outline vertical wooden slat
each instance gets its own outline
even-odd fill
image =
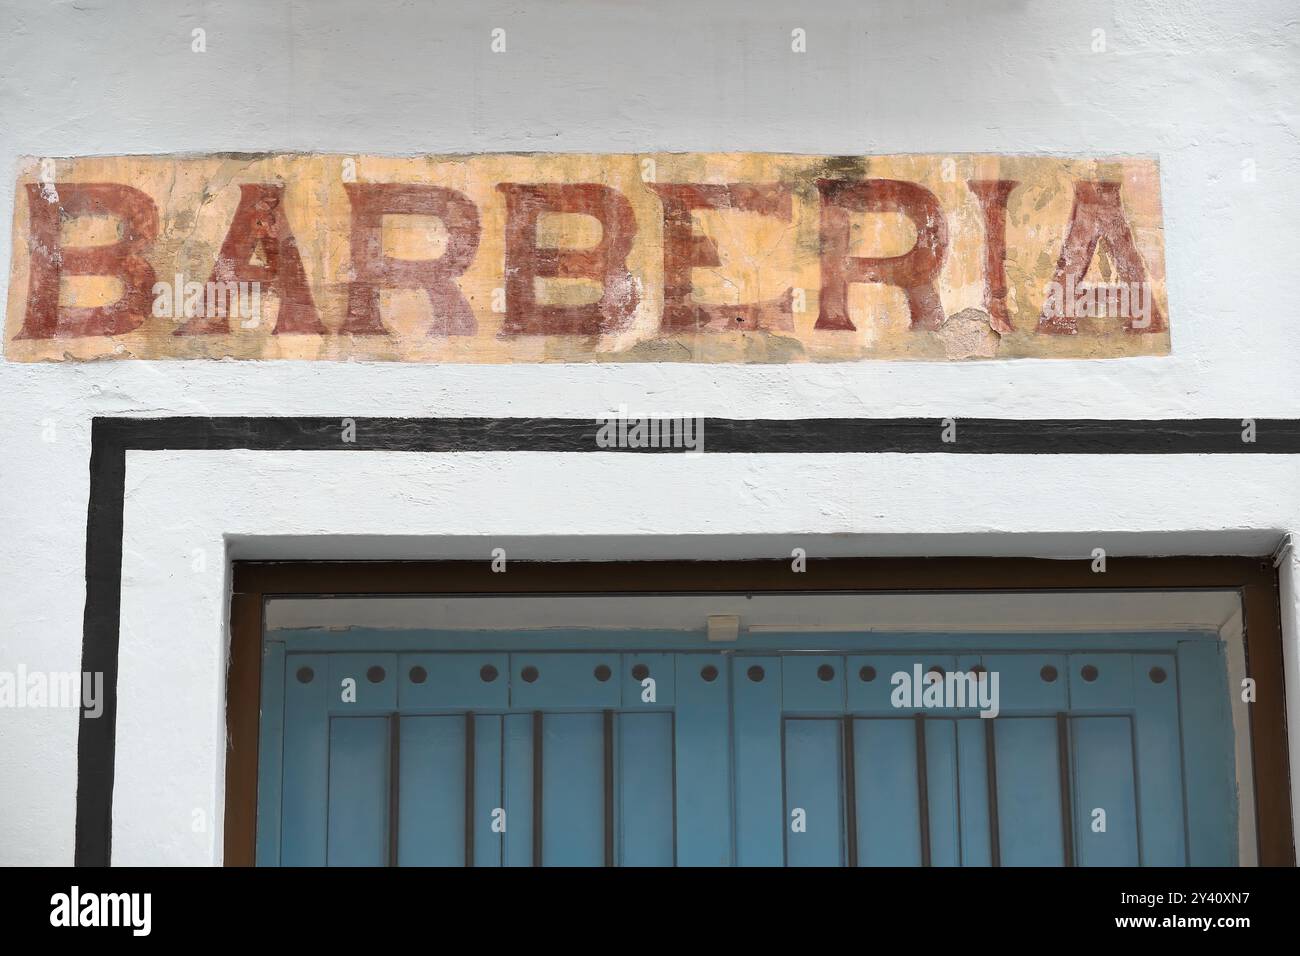
[[[845,795],[845,817],[847,866],[853,868],[859,866],[858,853],[856,780],[854,729],[854,718],[847,714],[842,720],[843,760],[843,775]]]
[[[532,865],[539,868],[543,863],[543,713],[536,710],[533,714],[533,757],[532,844]]]
[[[503,735],[501,768],[502,786],[502,808],[505,814],[506,826],[503,842],[502,863],[506,866],[533,866],[534,830],[533,733],[533,716],[528,713],[511,713],[502,718]]]
[[[823,867],[844,865],[842,788],[842,744],[839,720],[813,718],[786,718],[785,723],[785,779],[787,814],[787,865]],[[800,833],[793,830],[791,813],[797,809],[804,812],[804,825]]]
[[[738,657],[733,658],[732,720],[733,730],[735,847],[737,864],[741,866],[782,866],[785,861],[785,834],[789,821],[783,802],[782,670],[780,657]]]
[[[1225,819],[1236,820],[1233,739],[1224,654],[1220,645],[1183,643],[1178,646],[1177,657],[1188,840],[1188,863],[1192,866],[1235,866],[1238,861],[1238,838],[1235,827],[1224,826]]]
[[[327,655],[286,655],[284,686],[284,708],[280,863],[284,866],[324,866],[327,861],[328,804],[330,774],[330,730],[328,712]]]
[[[280,866],[282,840],[281,836],[285,702],[285,644],[278,641],[268,641],[265,648],[261,692],[262,725],[260,729],[257,750],[255,860],[242,858],[244,839],[255,835],[251,827],[244,827],[233,847],[227,820],[225,866],[247,865]],[[246,812],[249,808],[241,804],[239,812]]]
[[[928,774],[924,715],[919,713],[915,716],[916,752],[917,796],[921,844],[921,866],[926,867],[931,866],[931,841],[930,826]]]
[[[475,733],[475,716],[472,711],[466,713],[464,735],[465,742],[464,799],[464,867],[473,867],[475,859],[475,755],[476,750]]]
[[[603,773],[604,857],[604,866],[609,867],[615,866],[614,793],[614,711],[606,709],[603,713]]]
[[[544,865],[598,867],[605,863],[605,845],[602,819],[605,811],[603,759],[604,745],[601,713],[546,713],[545,717],[545,756],[543,774],[543,797]]]
[[[1158,655],[1135,655],[1133,660],[1135,757],[1138,792],[1138,824],[1142,866],[1187,866],[1186,816],[1178,705],[1179,675],[1175,657],[1170,654]],[[1153,673],[1162,679],[1153,680]]]
[[[504,780],[503,775],[504,755],[503,718],[499,715],[478,715],[474,716],[474,789],[472,795],[472,819],[467,815],[466,826],[472,826],[474,834],[472,865],[476,867],[499,867],[503,865],[505,839],[502,833],[494,830],[494,810],[504,807]]]
[[[395,713],[389,718],[388,819],[388,867],[398,867],[399,859],[400,806],[400,743],[401,735],[399,714]]]
[[[995,725],[997,762],[996,774],[1000,865],[1004,867],[1033,866],[1062,866],[1065,862],[1062,837],[1061,801],[1051,799],[1060,786],[1060,749],[1055,717],[1046,716],[1018,717],[1005,715],[989,721]]]
[[[916,739],[913,718],[855,718],[854,740],[855,790],[859,804],[859,859],[862,866],[918,866],[921,861],[921,831],[916,774]]]
[[[261,685],[263,622],[263,595],[234,592],[231,601],[231,653],[227,676],[225,808],[223,866],[252,866],[256,862],[259,762],[259,703],[266,699]],[[279,859],[278,829],[274,854]]]
[[[389,827],[386,819],[390,806],[387,783],[391,770],[387,742],[390,735],[389,718],[382,716],[367,717],[335,717],[328,719],[330,747],[328,797],[328,829],[326,865],[383,867],[390,862]]]
[[[675,783],[678,819],[678,862],[684,866],[725,866],[733,864],[733,805],[731,779],[730,669],[727,657],[721,654],[679,654],[676,663],[676,689],[677,705],[675,725],[677,770]]]
[[[463,805],[465,790],[461,777],[465,767],[465,723],[459,715],[418,715],[403,717],[401,721],[401,756],[398,866],[463,866],[465,837],[462,831],[466,816]]]
[[[1266,560],[1259,564],[1241,589],[1244,618],[1247,675],[1255,681],[1255,702],[1249,706],[1252,761],[1255,783],[1258,859],[1261,866],[1296,866],[1292,820],[1292,794],[1286,711],[1288,696],[1283,677],[1288,671],[1282,634],[1278,571]],[[1241,688],[1232,688],[1232,693],[1239,693]]]
[[[1061,808],[1062,843],[1065,867],[1075,866],[1073,804],[1071,792],[1071,763],[1069,741],[1069,719],[1066,713],[1057,713],[1056,720],[1058,757],[1059,796]]]
[[[648,866],[667,867],[674,864],[673,722],[671,712],[618,713],[615,722],[617,745],[615,752],[616,777],[615,794],[615,865],[638,867]]]
[[[1078,843],[1075,849],[1075,863],[1079,866],[1141,866],[1137,820],[1132,721],[1126,716],[1077,716],[1071,719],[1071,742],[1073,759],[1077,767]],[[1093,830],[1093,812],[1098,808],[1105,813],[1105,830]]]
[[[984,718],[980,720],[984,726],[989,832],[990,862],[993,867],[1001,867],[1000,833],[999,828],[996,738],[994,723],[997,718]]]

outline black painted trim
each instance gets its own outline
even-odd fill
[[[108,865],[111,859],[112,795],[114,776],[125,462],[127,450],[303,450],[443,452],[504,451],[638,453],[684,453],[686,449],[601,448],[595,441],[601,425],[593,419],[517,418],[444,418],[236,417],[95,418],[92,423],[82,670],[104,673],[105,704],[100,718],[79,717],[75,864]],[[1300,419],[1255,419],[1255,442],[1242,441],[1243,419],[1088,420],[955,418],[955,441],[942,441],[945,429],[953,420],[935,418],[707,419],[703,419],[703,453],[758,453],[1131,454],[1300,454]]]

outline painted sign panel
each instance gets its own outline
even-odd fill
[[[618,361],[767,362],[1163,355],[1170,349],[1158,167],[1153,159],[1071,159],[992,155],[839,157],[762,154],[508,154],[395,157],[262,154],[24,160],[18,176],[5,345],[8,360],[213,358],[507,363]]]

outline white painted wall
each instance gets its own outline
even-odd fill
[[[1258,2],[825,2],[809,12],[783,2],[532,3],[260,2],[0,0],[0,173],[11,180],[17,155],[280,149],[349,152],[736,150],[849,153],[977,151],[1069,154],[1152,153],[1161,159],[1173,356],[1161,359],[763,367],[662,365],[485,367],[261,363],[0,364],[0,669],[77,670],[80,662],[89,427],[91,415],[594,415],[626,403],[634,412],[725,416],[1294,417],[1300,414],[1292,318],[1300,170],[1294,91],[1300,87],[1300,23],[1289,0]],[[143,694],[121,701],[118,770],[147,772],[155,795],[120,789],[115,804],[133,822],[163,799],[169,825],[220,795],[221,551],[225,534],[247,553],[337,553],[345,544],[308,538],[349,533],[366,553],[406,553],[410,533],[481,534],[530,537],[535,552],[627,556],[691,551],[691,541],[641,543],[654,534],[706,532],[715,551],[748,552],[788,533],[859,534],[838,544],[867,553],[1073,553],[1105,531],[1113,552],[1257,551],[1285,528],[1300,528],[1297,463],[1275,458],[1124,460],[901,457],[874,463],[780,455],[681,462],[523,455],[387,462],[369,454],[340,465],[301,453],[130,458],[125,603],[141,625],[122,673],[138,675],[150,653],[176,665],[150,678],[201,691],[159,727]],[[69,863],[73,846],[76,716],[71,710],[0,711],[0,863]],[[158,823],[117,834],[122,860],[216,861],[219,833],[196,840]],[[1287,568],[1288,683],[1300,690],[1292,561]],[[189,758],[144,769],[130,762],[153,745]],[[274,496],[290,484],[320,489],[285,511]],[[203,575],[186,570],[194,547],[218,558]],[[597,506],[576,509],[572,488],[599,488]],[[489,31],[507,29],[509,52],[490,54]],[[384,481],[383,497],[360,506],[367,480]],[[792,28],[808,31],[808,53],[790,53]],[[0,267],[8,274],[10,229],[0,226]],[[207,54],[189,51],[193,28],[207,30]],[[12,192],[0,189],[0,224],[12,219]],[[540,539],[559,534],[615,537],[588,543]],[[1107,53],[1091,53],[1095,29],[1106,31]],[[1242,181],[1244,160],[1254,160],[1255,182]]]

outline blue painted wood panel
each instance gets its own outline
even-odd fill
[[[993,848],[994,838],[989,789],[990,778],[987,757],[989,737],[996,725],[996,718],[969,718],[956,721],[958,766],[961,848],[961,865],[966,866],[991,866],[993,862]]]
[[[790,866],[840,866],[844,864],[844,825],[841,723],[833,719],[786,719],[784,729],[786,831],[786,863]]]
[[[1005,866],[1061,866],[1066,861],[1062,827],[1057,722],[1055,718],[998,717],[995,731],[998,816],[1001,864]]]
[[[1189,866],[1232,866],[1238,863],[1238,842],[1235,824],[1237,809],[1230,702],[1223,651],[1220,645],[1180,644],[1177,653],[1187,822]],[[1234,826],[1224,826],[1225,819],[1232,819]],[[1240,693],[1240,688],[1233,688],[1232,693]]]
[[[754,645],[700,653],[649,640],[612,652],[591,635],[529,640],[525,651],[503,633],[440,650],[369,631],[374,651],[333,634],[330,651],[301,652],[317,639],[268,641],[264,660],[257,859],[260,865],[387,864],[391,780],[396,779],[398,863],[477,866],[534,865],[538,842],[546,865],[920,865],[1124,865],[1233,864],[1236,860],[1235,772],[1229,691],[1221,645],[1195,636],[1015,636],[961,635],[817,635],[818,652],[779,653],[809,638],[756,634]],[[997,693],[998,718],[979,718],[980,701],[941,692],[979,688],[964,681],[978,666]],[[400,715],[400,768],[392,764],[388,734],[394,715]],[[1096,810],[1105,810],[1106,830],[1092,829]],[[803,811],[802,831],[791,829],[795,809]]]
[[[547,714],[543,720],[542,861],[545,866],[602,866],[604,861],[604,742],[602,714]]]
[[[788,823],[784,815],[782,768],[782,662],[780,657],[737,657],[733,659],[733,722],[735,781],[734,804],[737,864],[743,866],[782,866],[785,859],[785,830]]]
[[[503,738],[502,717],[497,715],[474,715],[474,776],[473,803],[471,816],[474,833],[473,848],[473,865],[480,867],[498,867],[502,865],[503,851],[503,834],[493,829],[494,816],[497,809],[502,807],[503,761]]]
[[[402,718],[400,725],[401,777],[399,787],[399,864],[405,866],[461,866],[465,861],[465,821],[466,719],[461,716],[416,716]]]
[[[921,828],[915,724],[911,717],[854,719],[854,752],[858,858],[861,866],[918,866],[921,862]]]
[[[664,867],[673,865],[675,848],[674,829],[674,767],[672,714],[660,712],[621,713],[617,718],[617,815],[618,835],[617,860],[619,865]]]
[[[508,714],[503,717],[504,752],[503,757],[503,797],[504,825],[503,866],[533,866],[534,817],[534,766],[533,751],[534,717],[530,714]]]
[[[389,720],[381,717],[348,717],[330,719],[329,821],[327,862],[331,866],[384,866],[388,859],[388,818]]]
[[[482,712],[506,710],[509,705],[509,662],[507,654],[430,654],[401,654],[397,664],[398,707],[404,712],[425,711],[473,711]]]
[[[940,719],[924,719],[931,860],[932,866],[957,866],[961,864],[961,847],[956,720]]]
[[[330,779],[328,698],[330,694],[328,659],[325,655],[307,655],[289,654],[286,659],[283,687],[284,701],[284,733],[281,788],[282,804],[271,809],[279,821],[281,834],[280,863],[285,866],[322,866],[326,864],[329,784]]]
[[[1137,828],[1136,796],[1133,775],[1132,728],[1130,718],[1090,716],[1071,718],[1074,777],[1074,838],[1079,866],[1137,866],[1140,861]],[[1127,666],[1129,661],[1116,662]]]
[[[1187,863],[1182,763],[1178,707],[1178,671],[1175,655],[1133,655],[1135,709],[1133,730],[1135,739],[1138,804],[1141,811],[1141,862],[1147,866],[1181,866]]]
[[[677,863],[682,866],[725,866],[733,863],[732,840],[731,736],[729,724],[730,702],[730,669],[727,658],[720,654],[681,654],[676,658],[676,741]]]
[[[529,710],[582,709],[590,710],[617,709],[621,704],[623,681],[617,674],[620,669],[620,655],[611,653],[599,654],[562,653],[556,654],[524,653],[510,655],[511,677],[510,694],[512,707]]]

